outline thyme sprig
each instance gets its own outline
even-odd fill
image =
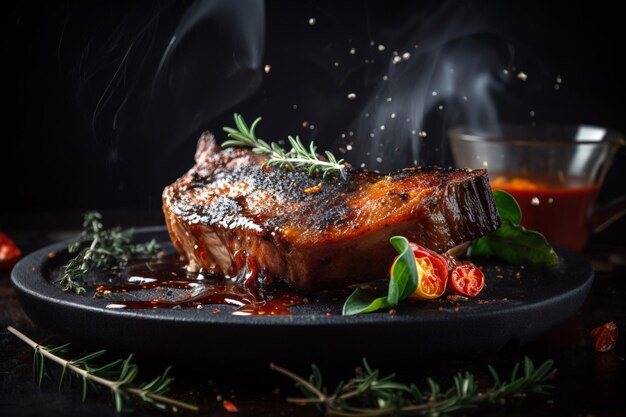
[[[297,136],[287,136],[292,147],[288,152],[275,142],[269,143],[256,137],[255,129],[261,120],[258,116],[249,128],[242,115],[235,113],[234,118],[236,128],[227,127],[223,128],[230,139],[223,142],[222,147],[250,147],[255,154],[266,156],[269,158],[263,166],[277,166],[289,169],[306,169],[310,177],[320,172],[324,178],[330,173],[337,172],[345,179],[346,164],[344,159],[338,159],[329,151],[324,152],[327,160],[318,159],[317,148],[312,141],[307,148]]]
[[[322,374],[317,366],[312,365],[312,374],[306,379],[274,364],[270,364],[271,369],[293,380],[304,395],[304,398],[287,398],[289,402],[301,405],[314,405],[327,416],[362,417],[395,416],[399,415],[410,416],[435,416],[473,409],[486,404],[494,404],[503,402],[507,399],[524,398],[529,394],[549,394],[554,387],[546,382],[556,374],[553,361],[549,360],[536,368],[530,358],[525,357],[520,370],[520,363],[515,364],[509,381],[503,380],[492,366],[488,367],[494,384],[486,390],[479,390],[473,374],[466,372],[455,375],[453,379],[454,386],[445,390],[432,378],[427,379],[428,388],[422,391],[414,384],[406,385],[396,381],[395,374],[381,376],[380,371],[371,368],[364,358],[362,368],[358,368],[355,377],[345,382],[341,380],[333,392],[329,393],[323,385]]]
[[[85,289],[82,285],[84,277],[87,273],[95,269],[105,270],[109,271],[123,268],[131,257],[135,255],[146,255],[156,253],[160,247],[154,239],[146,243],[132,244],[133,229],[123,230],[119,227],[104,229],[102,222],[102,214],[93,211],[83,214],[83,225],[84,229],[77,240],[68,246],[69,253],[79,253],[66,264],[62,277],[55,282],[60,283],[64,291],[72,291],[79,295],[85,293]]]
[[[59,346],[43,346],[37,343],[10,325],[7,330],[27,344],[34,350],[33,367],[35,381],[40,387],[47,373],[47,359],[64,367],[59,382],[59,389],[66,385],[70,385],[73,376],[81,380],[82,390],[82,399],[84,403],[89,390],[96,391],[101,387],[109,389],[112,395],[117,412],[128,411],[131,403],[140,403],[160,410],[173,409],[184,409],[192,411],[199,411],[197,406],[173,399],[165,396],[170,388],[173,378],[169,376],[170,366],[165,370],[163,374],[148,382],[135,384],[139,369],[133,361],[132,353],[127,359],[119,359],[104,365],[94,364],[93,360],[105,354],[103,350],[86,355],[78,359],[64,359],[68,351],[69,343]]]

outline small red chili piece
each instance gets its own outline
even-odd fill
[[[615,346],[617,341],[618,335],[618,329],[614,322],[608,322],[593,329],[590,333],[590,338],[594,348],[598,352],[606,352],[612,350]]]
[[[239,410],[237,406],[235,404],[228,400],[223,400],[223,406],[226,411],[230,413],[235,413],[239,412]]]
[[[19,259],[21,255],[21,251],[7,235],[1,232],[0,233],[0,271],[5,270],[10,270],[15,264]]]

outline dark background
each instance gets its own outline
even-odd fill
[[[233,111],[241,112],[250,120],[263,115],[259,136],[274,139],[295,133],[337,153],[351,141],[354,149],[345,156],[355,167],[363,163],[370,169],[398,168],[412,162],[446,165],[451,163],[445,131],[455,123],[483,123],[486,108],[495,108],[498,121],[591,123],[626,131],[624,89],[623,53],[626,49],[622,17],[613,2],[509,2],[487,1],[451,2],[306,2],[273,1],[211,2],[58,2],[17,2],[3,14],[3,93],[5,121],[0,150],[0,177],[3,183],[0,210],[0,229],[18,228],[14,219],[38,213],[78,212],[88,209],[141,211],[159,219],[161,190],[191,166],[197,136],[206,128],[219,134],[222,126],[230,124]],[[605,200],[625,192],[626,156],[623,149],[617,156],[600,199]],[[457,80],[444,92],[441,76],[451,64]],[[416,142],[414,130],[428,132],[416,156],[409,151]],[[411,53],[410,59],[397,65],[391,64],[394,51]],[[163,59],[168,43],[176,32],[175,48]],[[488,89],[473,89],[479,78],[488,80]],[[516,77],[519,70],[529,75],[525,82]],[[396,98],[387,112],[385,97]],[[399,113],[395,120],[388,120],[390,110]],[[377,127],[387,119],[386,131]],[[268,74],[262,70],[266,64],[272,65]]]

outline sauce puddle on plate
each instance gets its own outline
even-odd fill
[[[121,285],[101,285],[96,288],[95,296],[99,298],[120,294],[133,295],[135,299],[114,299],[107,304],[107,308],[131,309],[178,308],[201,308],[206,304],[233,305],[239,307],[231,314],[238,315],[290,315],[289,307],[306,302],[304,296],[277,286],[260,286],[255,268],[243,268],[237,276],[231,279],[217,276],[205,276],[201,273],[194,273],[187,271],[185,262],[180,260],[177,253],[159,258],[131,262],[119,276],[126,281]],[[153,290],[162,289],[180,290],[177,298],[157,296]],[[247,258],[245,264],[250,265],[251,258]],[[146,299],[137,299],[138,294]]]

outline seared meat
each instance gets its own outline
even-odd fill
[[[385,277],[395,252],[388,241],[391,236],[400,235],[431,249],[441,252],[495,230],[500,224],[485,170],[459,170],[432,168],[409,168],[389,175],[348,169],[345,179],[334,177],[324,179],[307,176],[306,172],[262,167],[264,159],[247,149],[221,149],[209,132],[200,137],[193,169],[163,191],[163,207],[168,230],[175,248],[190,261],[190,267],[220,274],[233,275],[245,264],[275,279],[285,280],[298,290],[315,290],[335,288]],[[247,255],[248,263],[242,262],[241,254]]]

